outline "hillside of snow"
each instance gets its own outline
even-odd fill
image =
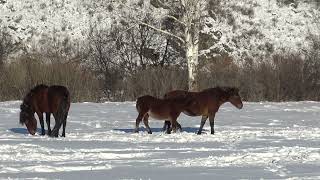
[[[270,55],[277,53],[301,53],[308,52],[312,45],[312,36],[320,36],[320,8],[318,8],[316,3],[312,3],[312,1],[292,1],[296,3],[283,4],[278,0],[247,0],[243,1],[229,0],[221,3],[221,10],[213,10],[212,16],[217,18],[207,18],[205,24],[210,24],[204,28],[204,32],[211,34],[218,41],[210,49],[205,51],[207,53],[222,53],[220,52],[230,53],[235,56],[245,58],[249,56],[256,60],[270,57]]]
[[[281,0],[247,0],[243,1],[231,0],[226,1],[221,1],[218,7],[213,7],[209,8],[209,13],[210,17],[205,18],[202,33],[210,35],[205,50],[201,51],[202,55],[209,57],[227,53],[238,59],[246,57],[252,57],[255,59],[260,59],[264,57],[269,57],[273,54],[287,52],[305,52],[310,49],[312,36],[319,36],[320,23],[319,22],[320,16],[319,7],[312,1],[292,1],[296,3],[283,4]],[[55,38],[62,39],[67,38],[73,41],[81,41],[86,39],[89,32],[90,26],[98,25],[106,29],[110,28],[117,16],[117,9],[126,7],[114,2],[102,1],[68,0],[10,0],[2,0],[0,3],[0,28],[6,27],[10,33],[14,36],[15,41],[23,42],[27,47],[44,45],[46,40]],[[133,14],[132,9],[128,8],[128,14]],[[143,8],[150,8],[147,5]]]
[[[205,126],[203,135],[196,135],[200,122],[200,117],[188,117],[182,114],[178,119],[184,130],[175,134],[165,134],[160,131],[164,122],[150,119],[150,125],[153,131],[151,135],[145,132],[141,123],[140,134],[132,133],[137,114],[134,102],[114,103],[78,103],[72,104],[67,122],[66,137],[53,138],[38,135],[32,136],[28,134],[25,126],[19,125],[19,109],[20,101],[12,101],[8,102],[0,102],[0,179],[114,179],[272,179],[320,179],[320,137],[319,128],[320,102],[252,103],[244,103],[244,108],[240,111],[228,103],[224,104],[216,116],[215,125],[216,135],[210,135],[208,121]],[[55,123],[52,119],[51,127]]]

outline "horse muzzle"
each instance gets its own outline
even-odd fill
[[[243,108],[243,104],[241,103],[242,104],[237,104],[237,106],[235,106],[239,109],[242,109]]]
[[[37,122],[35,121],[36,122],[32,121],[30,121],[24,124],[26,125],[28,131],[31,135],[35,135],[37,127]]]

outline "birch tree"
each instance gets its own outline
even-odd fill
[[[144,25],[157,31],[165,35],[178,41],[185,51],[185,57],[187,62],[188,68],[188,78],[189,90],[198,90],[197,79],[198,54],[199,48],[199,35],[200,31],[201,19],[206,4],[206,0],[151,0],[150,2],[152,6],[158,9],[165,10],[168,12],[163,14],[161,18],[171,20],[175,26],[180,27],[178,31],[165,29],[149,24],[143,22],[139,22],[140,25]]]

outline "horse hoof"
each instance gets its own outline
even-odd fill
[[[58,137],[58,134],[53,133],[49,136],[52,137]]]
[[[201,135],[201,132],[198,132],[197,135]]]
[[[148,134],[152,134],[151,130],[150,132],[149,130]]]

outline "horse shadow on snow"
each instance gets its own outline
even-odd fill
[[[197,132],[199,128],[195,127],[182,127],[182,131],[181,132],[193,133],[197,133]],[[112,130],[118,131],[121,131],[127,133],[134,133],[134,128],[117,128]],[[161,132],[159,133],[163,132],[163,128],[151,128],[152,132]],[[147,132],[147,129],[145,127],[141,127],[139,128],[141,132]],[[179,133],[179,130],[178,131]]]
[[[12,128],[8,130],[10,131],[17,134],[23,134],[28,135],[29,133],[27,129],[25,128]],[[36,131],[38,134],[41,134],[41,129],[39,128],[37,128]]]

